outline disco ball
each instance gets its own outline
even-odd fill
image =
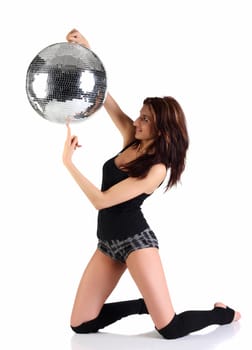
[[[63,42],[51,45],[40,51],[30,64],[26,76],[26,91],[28,99],[31,105],[39,115],[47,120],[58,123],[66,123],[66,121],[75,122],[83,121],[95,113],[103,104],[106,95],[107,83],[106,72],[101,61],[95,53],[89,49],[81,45],[74,43]]]

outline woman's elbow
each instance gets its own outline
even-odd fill
[[[94,204],[93,204],[96,210],[99,210],[97,211],[104,209],[103,206],[99,205],[101,204],[96,203]]]
[[[101,210],[106,208],[108,206],[106,206],[104,201],[102,200],[97,200],[92,203],[96,210]]]
[[[102,191],[102,195],[96,197],[92,202],[92,203],[97,210],[100,210],[105,209],[114,205],[108,195],[103,192]]]

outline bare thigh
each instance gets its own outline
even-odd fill
[[[149,312],[155,325],[159,329],[165,327],[172,319],[175,313],[172,304],[165,276],[160,257],[159,252],[157,248],[145,248],[132,252],[129,256],[126,263],[130,273],[144,299]]]
[[[104,303],[117,284],[120,278],[126,269],[126,265],[116,261],[107,256],[98,250],[96,250],[85,270],[79,284],[73,307],[71,318],[71,326],[77,326],[84,322],[91,320],[97,317]]]

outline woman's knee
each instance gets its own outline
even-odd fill
[[[70,320],[70,326],[74,332],[79,333],[88,333],[97,331],[94,329],[95,321],[99,315],[100,309],[92,308],[91,309],[87,307],[87,308],[83,307],[81,310],[77,308],[73,308],[73,309]]]
[[[85,323],[85,324],[92,320],[93,320],[99,315],[100,309],[98,310],[93,309],[93,310],[82,308],[81,310],[75,309],[73,309],[70,320],[70,325],[73,329],[73,327],[77,327],[80,325]]]
[[[164,327],[160,329],[155,329],[166,339],[175,339],[187,335],[188,333],[183,327],[181,324],[179,317],[177,314],[175,314],[172,320]]]
[[[96,319],[92,320],[89,321],[85,322],[84,322],[78,325],[73,325],[71,324],[70,326],[73,331],[78,334],[81,334],[94,333],[98,332],[99,327],[98,326],[96,322]]]

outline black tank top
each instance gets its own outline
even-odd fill
[[[98,221],[97,234],[98,238],[105,240],[119,239],[120,240],[125,239],[141,232],[149,227],[145,219],[141,210],[141,206],[143,202],[149,195],[149,194],[144,193],[132,199],[111,207],[103,209],[98,212]],[[105,191],[115,184],[129,177],[127,173],[116,166],[115,161],[117,155],[104,163],[103,168],[103,173],[101,190]],[[128,146],[121,151],[121,152],[127,148]]]

